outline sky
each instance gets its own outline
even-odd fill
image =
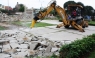
[[[34,8],[47,7],[50,3],[51,0],[0,0],[0,4],[7,6],[9,5],[10,6],[13,8],[14,8],[18,1],[19,4],[23,4],[29,8],[33,8],[32,7]],[[92,6],[95,10],[95,1],[93,0],[71,0],[69,1],[81,2],[86,6]],[[61,6],[62,8],[63,6],[63,4],[68,1],[70,0],[55,0],[57,1],[57,5]]]

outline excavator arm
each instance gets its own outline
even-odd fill
[[[63,22],[64,23],[62,23],[58,25],[57,24],[57,28],[61,28],[59,27],[63,26],[67,28],[69,27],[70,23],[69,19],[68,21],[67,19],[67,15],[64,9],[59,6],[57,6],[54,8],[56,11],[60,16]]]
[[[55,0],[52,4],[51,2],[51,5],[48,7],[47,8],[44,12],[42,11],[41,11],[37,14],[38,15],[34,17],[31,24],[30,28],[33,28],[35,24],[37,21],[38,20],[43,18],[53,10],[56,4]]]

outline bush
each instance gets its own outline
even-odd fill
[[[58,58],[58,56],[54,54],[49,58]]]
[[[77,40],[71,43],[72,44],[67,44],[61,47],[60,52],[60,57],[58,58],[81,58],[90,53],[90,51],[92,51],[95,46],[95,34],[85,37],[81,40]]]
[[[89,23],[88,21],[89,25],[95,26],[95,21],[89,21]]]

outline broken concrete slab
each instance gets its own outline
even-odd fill
[[[38,52],[35,50],[31,50],[31,49],[27,51],[29,52],[28,56],[33,55],[34,55]]]
[[[10,40],[15,40],[15,38],[11,37],[7,37],[6,39],[12,41]]]
[[[20,45],[17,43],[10,43],[10,46],[13,48],[11,49],[20,48]]]
[[[60,49],[61,48],[53,47],[51,50],[51,52],[58,52]]]
[[[17,57],[22,57],[23,58],[29,54],[28,50],[24,50],[26,51],[15,52],[17,53],[11,54],[13,58],[15,57],[19,58]]]
[[[7,49],[2,52],[8,54],[13,54],[17,52],[17,50],[15,49]]]
[[[25,36],[23,39],[25,41],[31,41],[31,39],[30,38]]]
[[[15,40],[10,40],[10,43],[17,43],[18,41],[14,39]]]
[[[25,52],[29,50],[30,49],[20,49],[21,52]]]
[[[44,52],[46,53],[50,53],[52,48],[52,47],[53,46],[49,45]]]
[[[17,52],[21,52],[21,49],[16,49]]]
[[[11,49],[10,44],[5,44],[7,45],[3,45],[3,51],[10,49]]]
[[[43,55],[44,57],[51,56],[54,54],[51,52],[47,53],[44,53]]]
[[[0,53],[2,53],[2,46],[0,46]]]
[[[10,58],[11,55],[2,53],[0,53],[0,58]]]
[[[25,56],[19,55],[12,54],[11,57],[14,58],[25,58]]]
[[[28,49],[28,44],[20,44],[19,48],[22,49]]]
[[[39,43],[41,43],[41,45],[47,45],[47,41],[43,41]]]
[[[34,41],[33,43],[33,41],[28,45],[30,45],[30,49],[33,50],[34,50],[40,45],[38,41]]]

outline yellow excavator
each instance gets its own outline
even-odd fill
[[[37,20],[40,20],[45,17],[46,15],[49,14],[52,10],[55,10],[59,15],[62,18],[62,23],[57,25],[56,27],[58,28],[60,28],[60,27],[64,26],[65,28],[69,28],[69,26],[75,27],[74,28],[78,29],[80,32],[85,32],[83,28],[88,26],[88,23],[86,21],[84,21],[84,19],[81,17],[80,16],[77,16],[77,18],[72,18],[72,16],[71,13],[68,14],[66,12],[65,9],[63,9],[63,8],[57,5],[56,5],[56,1],[53,1],[50,5],[49,7],[47,7],[47,9],[44,12],[43,11],[39,11],[39,13],[32,19],[32,22],[30,28],[33,28],[36,22],[37,22]],[[71,15],[71,18],[70,19],[68,19],[68,16],[69,14]],[[76,21],[79,21],[80,23],[79,25]],[[79,19],[78,17],[80,17]],[[70,5],[69,5],[70,8]],[[80,20],[79,20],[80,19]]]

